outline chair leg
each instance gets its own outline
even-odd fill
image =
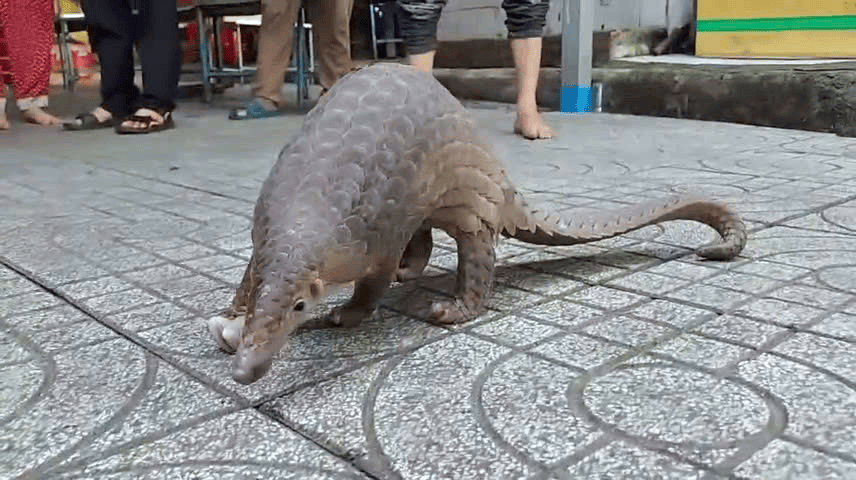
[[[69,34],[68,25],[66,21],[60,18],[60,32],[58,36],[58,45],[62,67],[63,79],[63,86],[65,90],[73,91],[77,78],[76,69],[68,42]]]
[[[203,93],[204,101],[209,104],[212,99],[212,88],[210,83],[209,56],[208,39],[206,30],[205,19],[201,7],[196,7],[198,33],[199,37],[199,53],[202,73]]]
[[[308,82],[311,86],[314,82],[315,66],[314,59],[313,28],[314,28],[312,24],[305,24],[306,30],[306,35],[308,47],[307,56],[308,54]]]
[[[306,84],[306,42],[305,33],[306,31],[304,26],[305,22],[305,11],[302,6],[298,18],[296,33],[297,39],[296,60],[296,76],[298,104],[302,108],[305,102],[308,98],[308,88]]]
[[[212,67],[221,70],[224,68],[224,62],[222,40],[222,34],[221,30],[223,26],[222,17],[216,16],[212,18],[213,28],[213,35],[215,44],[216,60],[216,64]]]
[[[240,22],[236,24],[236,36],[237,56],[239,76],[240,82],[243,83],[244,81],[244,76],[243,51],[243,47],[241,29],[241,24]]]
[[[375,5],[372,1],[369,5],[370,13],[370,19],[371,29],[372,43],[374,61],[378,59],[377,37],[375,16],[376,12],[375,9]]]
[[[68,66],[68,58],[66,54],[66,39],[64,35],[63,21],[59,19],[60,27],[60,31],[57,35],[57,45],[59,49],[60,59],[62,69],[63,81],[63,87],[65,90],[69,90],[70,84],[70,74]]]

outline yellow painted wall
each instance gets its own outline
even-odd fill
[[[699,34],[697,38],[696,52],[697,56],[720,57],[795,58],[843,58],[856,57],[856,31],[788,31],[784,32],[720,32]]]
[[[778,58],[843,58],[856,57],[856,1],[848,0],[698,0],[698,29],[696,41],[696,55],[701,56]]]
[[[849,0],[715,0],[698,0],[697,13],[699,19],[767,18],[810,16],[848,15],[856,15],[856,2]]]

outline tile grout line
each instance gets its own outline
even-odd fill
[[[46,283],[41,281],[38,276],[0,256],[0,264],[36,285],[43,291],[59,299],[87,317],[111,330],[121,338],[137,346],[161,361],[193,379],[216,393],[232,400],[237,404],[235,408],[221,410],[222,415],[243,410],[252,409],[270,420],[287,428],[297,435],[324,451],[345,462],[369,478],[376,479],[382,478],[357,461],[337,452],[304,432],[278,419],[263,409],[264,404],[276,398],[288,395],[311,385],[328,381],[371,364],[387,360],[395,356],[409,353],[458,333],[451,330],[424,344],[418,345],[404,351],[397,351],[356,364],[350,368],[335,372],[327,378],[323,378],[313,382],[305,382],[252,401],[244,399],[241,395],[224,389],[215,383],[178,363],[155,349],[146,340],[134,338],[133,334],[112,323],[100,318],[87,308]]]
[[[57,298],[92,320],[106,327],[122,338],[150,353],[165,363],[175,368],[218,393],[234,400],[239,404],[247,404],[245,400],[232,392],[224,391],[213,385],[204,378],[175,362],[151,347],[146,341],[138,338],[131,333],[113,323],[101,318],[88,308],[42,280],[35,274],[10,262],[7,258],[0,256],[0,264],[22,276],[36,285],[45,292]]]

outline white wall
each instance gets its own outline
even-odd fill
[[[670,29],[683,25],[691,20],[693,0],[588,0],[594,2],[594,30],[628,27],[666,27]],[[506,38],[505,13],[501,7],[501,0],[450,0],[443,12],[438,27],[438,39],[442,41],[453,41],[488,38]],[[546,35],[561,35],[561,25],[559,18],[563,0],[552,0],[547,19]]]

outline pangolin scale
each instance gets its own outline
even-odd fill
[[[354,283],[352,299],[332,311],[329,318],[337,325],[354,325],[374,311],[379,300],[392,282],[417,277],[427,265],[432,249],[431,228],[441,228],[456,240],[458,256],[455,298],[433,304],[430,313],[437,322],[465,322],[481,313],[492,286],[495,261],[494,247],[500,235],[539,245],[571,245],[601,240],[669,220],[695,220],[716,229],[723,241],[696,250],[701,257],[723,260],[738,256],[746,242],[745,226],[734,211],[720,203],[693,196],[678,196],[605,213],[584,223],[547,214],[529,206],[511,182],[491,146],[481,139],[475,122],[463,105],[429,74],[398,64],[377,64],[351,72],[334,85],[306,117],[300,133],[284,147],[263,185],[255,207],[252,232],[253,252],[230,308],[224,315],[210,319],[208,328],[221,348],[235,355],[232,376],[239,383],[250,384],[265,375],[272,365],[272,359],[329,287]]]

